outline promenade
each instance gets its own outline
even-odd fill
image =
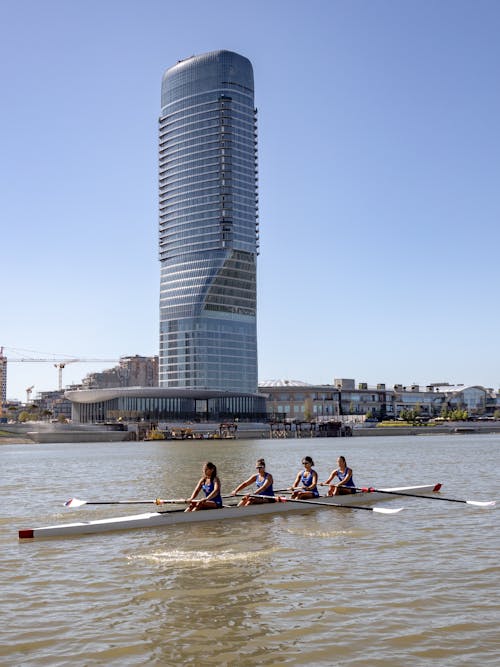
[[[137,437],[130,431],[120,431],[106,430],[96,425],[89,425],[85,426],[68,424],[62,425],[29,423],[2,425],[0,432],[0,444],[70,443],[95,442],[111,442],[131,440]],[[433,426],[381,426],[357,427],[352,430],[352,437],[379,437],[433,435],[454,435],[500,433],[500,421],[493,422],[450,422]],[[271,429],[265,424],[252,424],[250,429],[245,429],[242,423],[241,428],[235,436],[238,440],[253,439],[269,439],[274,440]],[[309,438],[310,434],[303,432],[289,431],[284,439]],[[203,424],[203,429],[207,430],[207,424]],[[322,437],[315,434],[315,438]]]
[[[500,433],[500,420],[493,422],[451,422],[434,426],[390,426],[357,428],[353,429],[353,437],[366,436],[397,436],[406,435],[410,436],[419,435],[448,435],[473,434]]]

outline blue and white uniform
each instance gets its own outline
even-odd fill
[[[213,492],[215,485],[214,481],[211,480],[210,482],[206,482],[202,485],[202,489],[206,497],[210,495]],[[219,490],[219,494],[209,500],[215,502],[218,508],[222,507],[223,503],[222,498]]]
[[[346,467],[346,469],[343,473],[339,468],[337,471],[337,476],[340,482],[342,482],[349,473],[351,473],[351,478],[341,487],[346,488],[351,488],[355,487],[355,486],[352,475],[352,470],[348,467]]]
[[[309,472],[305,471],[302,474],[301,478],[301,482],[303,486],[307,487],[311,485],[313,481],[313,475],[314,471],[312,468]],[[306,490],[312,492],[314,497],[319,497],[319,493],[316,484],[314,487]]]
[[[259,480],[259,476],[257,476],[255,484],[256,490],[258,490],[264,485],[267,480],[269,473],[265,473],[264,478]],[[273,485],[272,483],[261,493],[257,495],[266,496],[274,496]]]

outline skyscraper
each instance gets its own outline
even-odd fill
[[[159,386],[253,393],[257,391],[256,260],[258,249],[257,142],[252,65],[248,59],[233,52],[222,50],[181,60],[163,75],[159,131],[159,244],[161,269],[160,302]]]
[[[161,267],[160,312],[159,386],[109,387],[65,392],[72,405],[72,418],[75,423],[101,422],[115,419],[148,421],[154,423],[177,421],[194,423],[198,422],[247,424],[247,433],[262,435],[262,422],[267,419],[265,397],[257,388],[256,294],[256,260],[258,249],[256,111],[254,107],[253,70],[249,60],[235,53],[222,50],[182,60],[166,71],[163,78],[159,132],[159,249]]]

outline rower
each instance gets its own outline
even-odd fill
[[[290,499],[301,499],[316,498],[320,496],[317,488],[318,477],[317,473],[313,468],[314,462],[310,456],[305,456],[302,460],[302,465],[304,466],[304,470],[298,472],[293,485],[294,486],[289,489],[293,491]],[[296,488],[301,484],[301,488]]]
[[[231,495],[237,495],[239,491],[254,483],[256,488],[254,495],[246,495],[237,506],[244,506],[252,504],[260,504],[268,502],[275,502],[273,487],[273,476],[265,470],[265,459],[259,458],[256,462],[256,473],[235,488]]]
[[[203,467],[203,474],[192,493],[190,498],[188,499],[189,505],[185,512],[213,509],[217,509],[222,507],[221,486],[219,478],[217,476],[217,470],[215,465],[211,462],[206,462]],[[196,501],[196,497],[202,489],[205,494],[205,498]]]
[[[356,489],[352,475],[352,469],[347,466],[345,457],[340,455],[337,461],[338,468],[332,471],[328,479],[324,482],[319,483],[321,486],[325,486],[329,485],[328,496],[332,496],[342,494],[347,494],[356,493]],[[330,484],[336,476],[339,480],[337,484]]]

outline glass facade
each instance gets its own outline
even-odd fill
[[[199,394],[195,392],[161,395],[161,390],[148,393],[148,389],[119,389],[114,389],[79,391],[67,392],[72,404],[72,418],[75,423],[96,423],[111,422],[121,419],[129,421],[166,421],[171,420],[201,422],[230,421],[237,419],[241,421],[261,421],[266,419],[265,398],[259,395],[225,395],[215,392],[204,392]]]
[[[231,51],[218,51],[182,60],[166,71],[163,78],[159,130],[159,213],[160,315],[159,386],[253,393],[257,391],[256,277],[256,260],[258,247],[257,149],[256,114],[254,103],[253,69],[249,60]]]

